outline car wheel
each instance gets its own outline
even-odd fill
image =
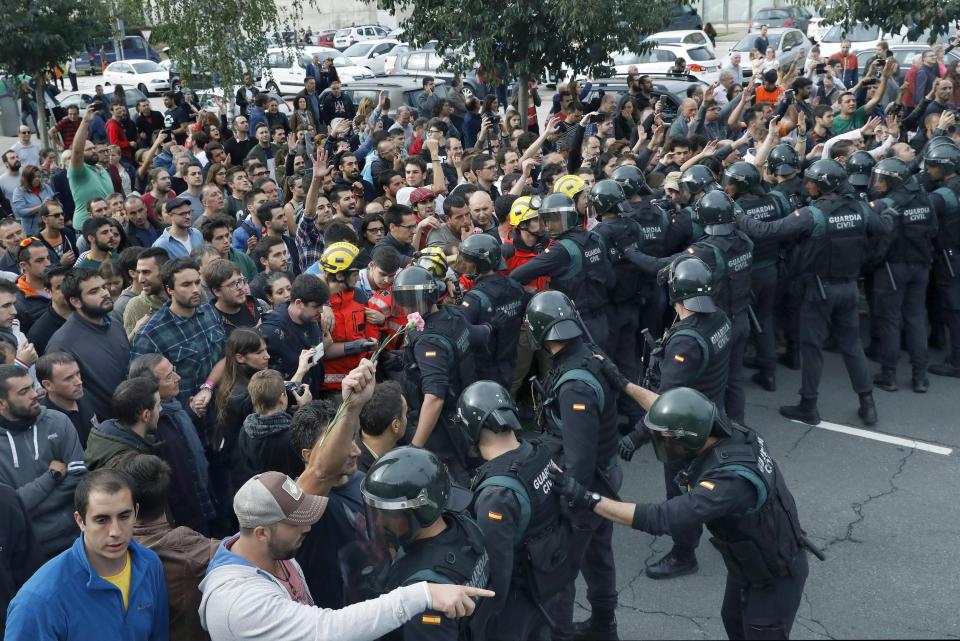
[[[466,100],[474,96],[475,94],[473,87],[467,84],[464,84],[461,90],[461,92],[465,100]]]
[[[278,86],[275,82],[271,81],[266,84],[267,91],[281,95],[280,90]]]
[[[149,96],[149,93],[147,88],[143,83],[139,83],[141,84],[138,84],[137,89],[145,96]]]

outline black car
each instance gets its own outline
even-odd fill
[[[370,99],[375,106],[379,103],[379,96],[381,91],[387,92],[391,105],[391,111],[402,105],[409,106],[415,115],[419,110],[418,100],[423,94],[422,78],[414,76],[387,76],[374,79],[367,79],[341,84],[342,91],[347,94],[355,105],[359,104],[360,100],[365,97]],[[441,78],[436,78],[433,94],[440,98],[444,98],[450,89],[448,84]],[[326,89],[323,93],[328,93],[330,89]]]
[[[703,30],[703,22],[695,7],[677,4],[671,6],[671,13],[669,21],[660,31],[691,30]]]

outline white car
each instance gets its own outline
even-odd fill
[[[841,44],[844,39],[851,41],[851,51],[872,48],[881,41],[886,41],[891,44],[904,42],[905,27],[900,34],[895,35],[881,32],[878,26],[868,27],[859,24],[854,26],[852,30],[844,33],[842,25],[834,25],[825,32],[820,39],[820,55],[825,58],[841,51]]]
[[[268,49],[263,75],[259,83],[261,88],[283,95],[294,95],[303,89],[306,70],[313,54],[317,55],[321,63],[327,57],[332,58],[340,80],[344,83],[374,77],[373,72],[367,67],[355,65],[351,60],[335,49],[312,46],[307,46],[300,49],[274,48]]]
[[[134,87],[140,90],[144,95],[159,94],[170,90],[169,72],[154,61],[143,59],[132,59],[110,63],[103,72],[103,86],[118,85],[125,87]]]
[[[355,65],[368,67],[376,75],[385,75],[385,65],[388,55],[400,42],[395,39],[383,39],[358,42],[344,50],[343,55],[351,60]]]
[[[667,51],[677,57],[683,57],[687,63],[687,70],[700,78],[705,74],[712,78],[719,70],[720,62],[716,56],[715,50],[709,38],[705,32],[698,30],[689,30],[687,31],[671,31],[656,33],[647,37],[644,41],[654,41],[658,50]]]
[[[339,29],[334,36],[334,47],[342,51],[355,43],[368,40],[381,39],[388,37],[389,30],[379,25],[366,25],[362,26],[355,26]]]
[[[686,48],[701,47],[706,48],[714,59],[716,58],[714,47],[711,41],[705,32],[701,30],[685,30],[683,31],[668,31],[655,33],[645,38],[644,41],[655,41],[658,45],[680,45]]]
[[[626,75],[630,67],[635,67],[638,74],[665,74],[672,69],[677,58],[682,56],[686,61],[687,72],[701,80],[712,81],[718,73],[719,65],[718,61],[709,57],[710,53],[704,47],[695,47],[688,49],[678,45],[661,45],[642,54],[624,50],[612,55],[612,63],[616,75]]]

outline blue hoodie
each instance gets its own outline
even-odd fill
[[[117,587],[100,577],[90,566],[81,534],[70,548],[47,562],[25,583],[9,606],[6,633],[7,641],[28,641],[52,639],[68,639],[72,641],[165,641],[169,640],[167,591],[161,561],[155,553],[131,540],[129,545],[132,567],[128,608],[124,612],[122,597]]]

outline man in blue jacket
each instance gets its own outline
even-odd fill
[[[25,641],[39,639],[142,641],[168,641],[168,601],[161,561],[155,553],[132,540],[136,516],[132,480],[124,472],[105,468],[86,475],[77,488],[75,496],[75,519],[82,532],[71,548],[50,560],[23,586],[9,606],[6,633],[7,641]]]

